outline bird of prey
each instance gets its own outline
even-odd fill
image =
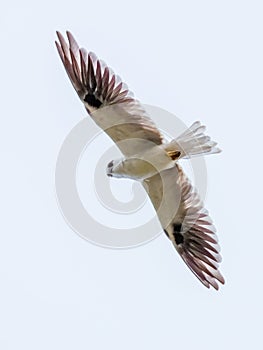
[[[208,288],[213,287],[218,290],[219,286],[218,282],[224,284],[224,279],[219,270],[220,255],[218,241],[212,221],[197,192],[194,188],[178,163],[179,159],[202,155],[218,153],[221,151],[209,137],[204,134],[205,128],[200,122],[195,122],[182,134],[177,138],[169,142],[165,139],[143,107],[117,75],[102,61],[93,53],[79,47],[72,34],[67,32],[67,40],[57,31],[58,40],[56,46],[59,54],[70,80],[86,110],[96,124],[104,130],[118,146],[123,155],[121,159],[111,161],[107,167],[107,175],[112,177],[133,179],[141,182],[152,202],[164,231],[183,260],[198,279]]]

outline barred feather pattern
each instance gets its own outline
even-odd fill
[[[68,44],[60,32],[57,32],[58,39],[55,43],[61,59],[72,83],[79,96],[85,104],[89,113],[102,106],[134,101],[132,94],[118,76],[113,73],[111,69],[104,64],[103,61],[99,60],[93,52],[88,52],[83,48],[79,48],[78,44],[71,33],[67,31]]]
[[[70,32],[67,32],[68,43],[61,34],[57,31],[58,41],[56,44],[58,52],[68,75],[72,83],[87,111],[96,124],[110,136],[125,156],[130,156],[142,152],[145,148],[145,142],[138,142],[131,145],[121,141],[133,139],[144,140],[149,141],[148,146],[152,143],[158,145],[162,144],[163,140],[162,135],[139,101],[134,98],[132,93],[116,74],[102,61],[97,58],[95,54],[91,52],[87,53],[85,49],[79,47],[76,41]]]
[[[221,262],[220,249],[214,225],[197,192],[192,185],[180,166],[177,164],[173,168],[165,170],[154,176],[144,180],[143,184],[154,206],[165,233],[170,240],[185,263],[199,280],[208,288],[211,286],[218,290],[219,286],[218,282],[224,284],[225,282],[223,277],[219,270],[219,263]]]
[[[222,259],[219,252],[220,248],[216,234],[216,230],[210,217],[208,212],[204,207],[202,202],[198,194],[180,167],[178,167],[179,172],[178,183],[181,189],[181,206],[183,209],[183,220],[178,223],[175,221],[171,237],[176,248],[184,261],[190,269],[203,284],[207,287],[213,286],[217,291],[219,288],[218,281],[224,285],[225,281],[219,270],[219,263]]]

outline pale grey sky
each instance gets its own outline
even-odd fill
[[[262,120],[263,116],[262,93],[263,70],[262,29],[262,1],[161,1],[153,4],[149,1],[104,1],[96,2],[76,0],[72,2],[58,1],[54,2],[16,1],[3,4],[0,16],[1,72],[1,129],[0,146],[1,160],[0,309],[0,348],[11,350],[19,349],[36,350],[78,349],[151,350],[183,348],[199,350],[231,348],[244,349],[262,349],[262,296],[263,290],[261,262],[263,239],[261,224],[262,192]],[[226,279],[226,285],[218,292],[204,288],[189,271],[164,235],[148,244],[135,249],[118,251],[97,247],[82,239],[67,226],[57,206],[54,185],[54,175],[57,155],[63,142],[70,130],[86,115],[65,73],[54,46],[55,30],[71,30],[82,45],[95,52],[119,74],[143,103],[159,106],[175,114],[188,125],[198,119],[207,125],[208,133],[218,142],[224,153],[207,158],[208,182],[208,194],[206,204],[216,225],[223,255],[222,271]]]

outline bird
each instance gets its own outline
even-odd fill
[[[128,178],[140,182],[149,196],[165,234],[169,239],[182,259],[193,273],[205,287],[219,290],[219,283],[224,285],[225,281],[219,269],[219,264],[222,260],[215,226],[197,191],[192,185],[178,161],[196,156],[220,153],[221,151],[210,137],[205,134],[206,127],[199,121],[194,122],[191,126],[175,139],[167,141],[139,101],[134,96],[125,83],[109,67],[92,52],[87,52],[85,48],[80,48],[72,34],[67,30],[65,39],[59,31],[55,43],[60,57],[71,82],[87,112],[96,124],[113,140],[120,150],[124,157],[110,161],[107,166],[106,172],[109,177],[122,178]]]

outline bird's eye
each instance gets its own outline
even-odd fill
[[[108,167],[113,167],[113,159],[112,161],[108,163]]]

